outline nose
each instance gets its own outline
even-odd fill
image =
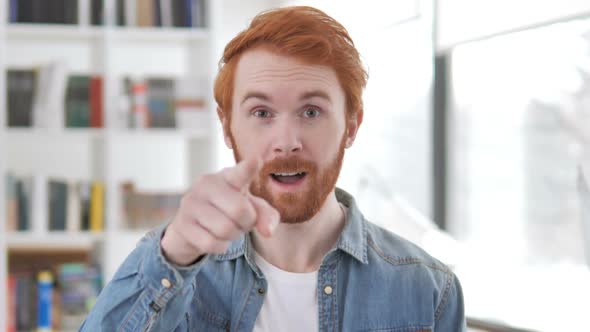
[[[274,138],[272,144],[272,150],[274,155],[277,156],[286,157],[294,153],[300,152],[302,148],[302,143],[300,138],[300,134],[298,130],[294,124],[284,120],[282,124],[278,125],[274,128],[275,132]]]

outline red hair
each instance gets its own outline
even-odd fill
[[[361,62],[359,54],[346,29],[338,22],[323,12],[315,8],[304,6],[295,6],[275,9],[260,13],[252,21],[248,28],[241,32],[226,45],[223,55],[219,63],[220,68],[214,86],[214,97],[220,109],[227,115],[231,115],[235,70],[241,55],[248,50],[260,45],[269,45],[280,54],[294,57],[310,64],[326,65],[334,69],[346,96],[346,106],[348,115],[352,116],[358,112],[363,112],[362,91],[366,85],[368,76]]]

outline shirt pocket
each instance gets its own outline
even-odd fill
[[[193,317],[189,319],[190,323],[190,331],[203,332],[223,332],[230,331],[230,320],[206,311],[201,310],[196,312],[192,313]]]

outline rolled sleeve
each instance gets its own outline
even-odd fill
[[[160,240],[165,230],[166,224],[146,234],[139,242],[137,246],[118,269],[112,280],[103,290],[80,331],[171,331],[183,326],[184,320],[194,294],[194,278],[209,258],[205,257],[198,262],[190,266],[182,267],[175,266],[166,260],[161,249]]]

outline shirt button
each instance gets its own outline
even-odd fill
[[[161,281],[162,286],[168,289],[169,288],[173,285],[171,283],[168,279],[164,278]]]
[[[330,286],[326,286],[324,289],[324,293],[328,295],[331,295],[333,291],[332,287]]]

